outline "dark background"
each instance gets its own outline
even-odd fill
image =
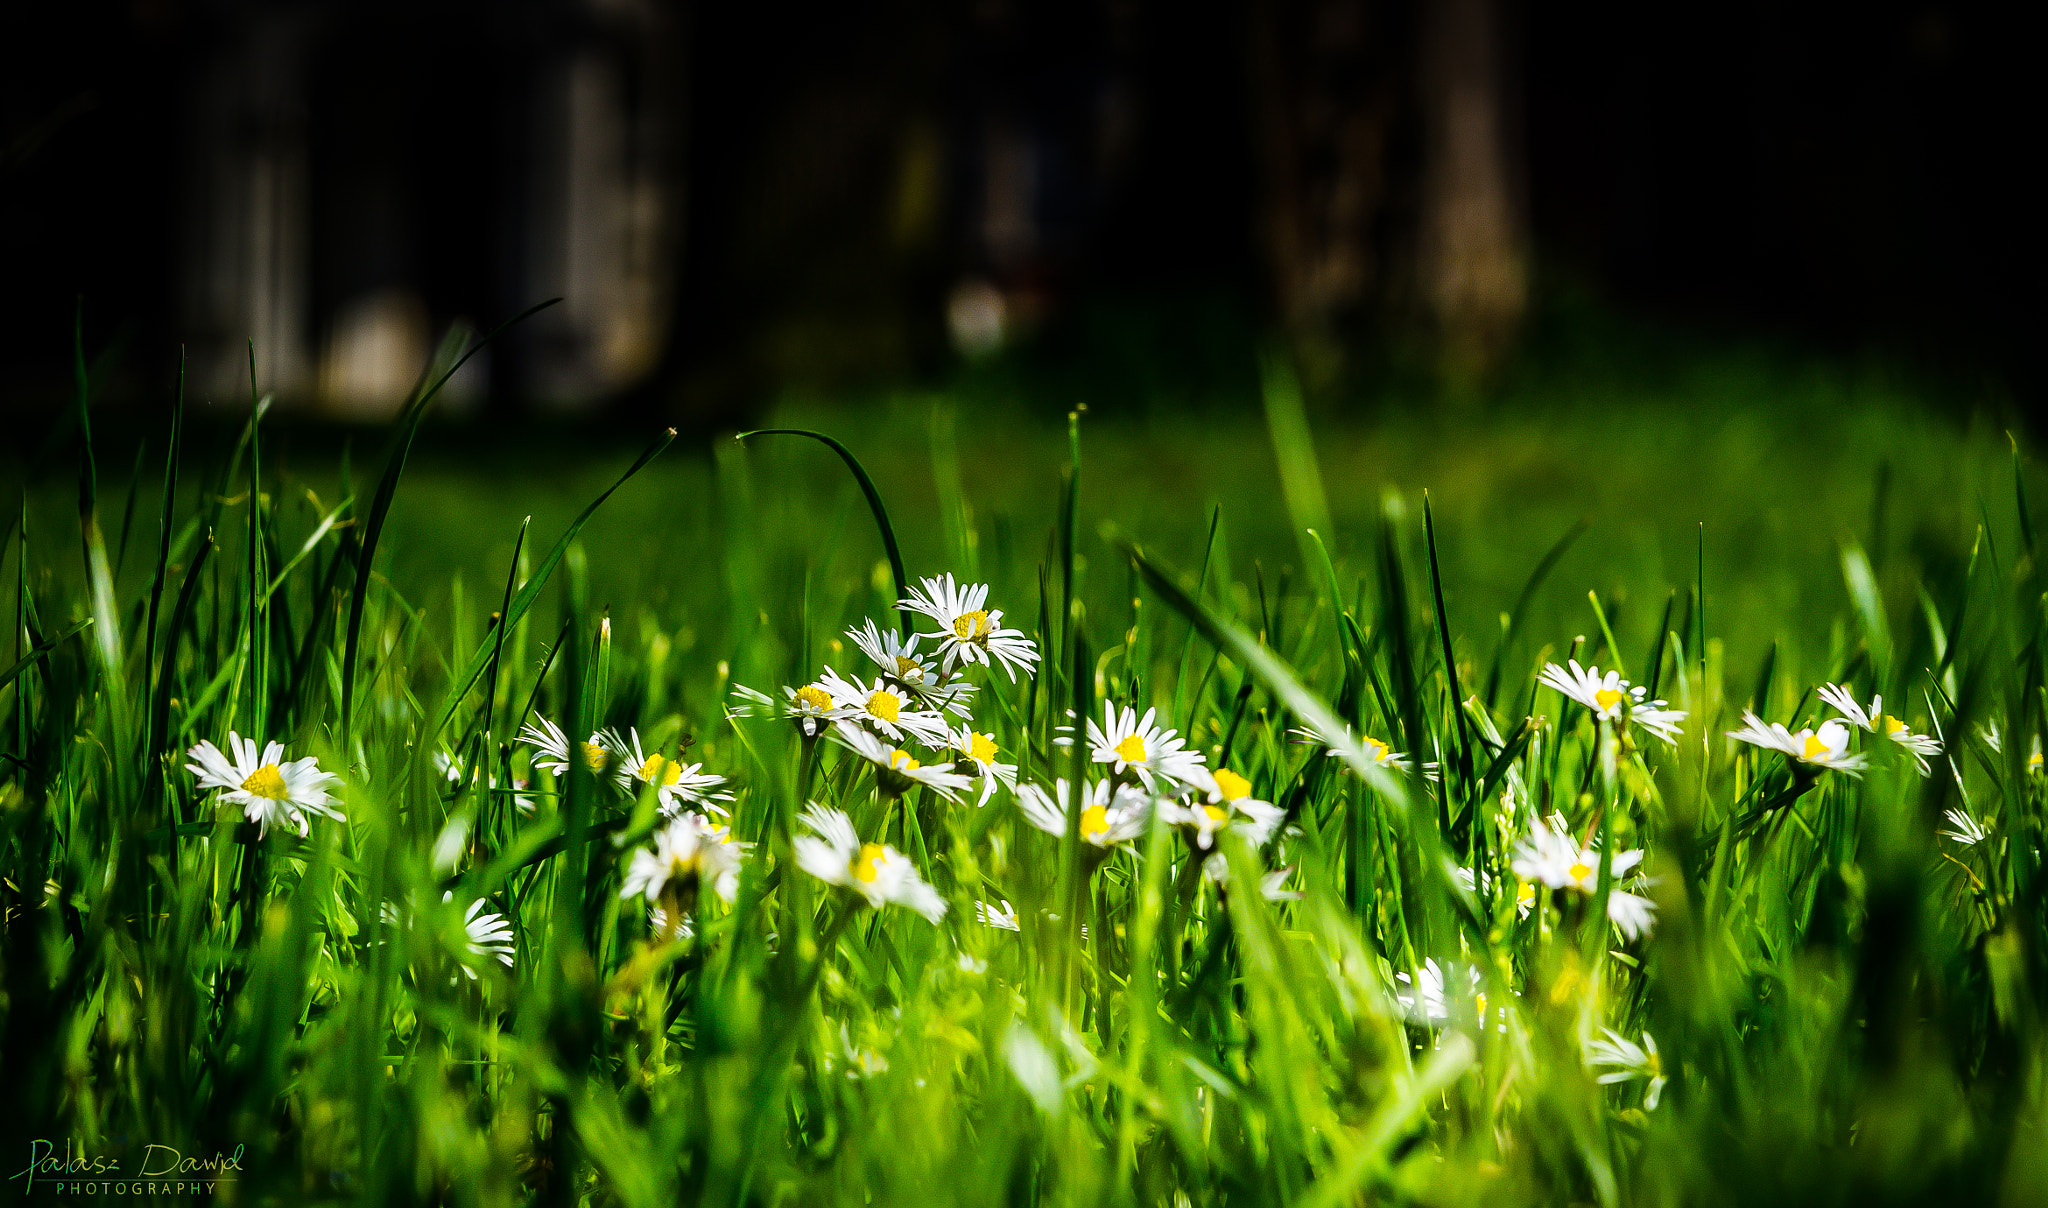
[[[946,300],[961,280],[987,278],[1024,318],[1004,357],[1022,373],[1167,383],[1161,397],[1228,396],[1253,380],[1253,350],[1276,337],[1322,353],[1322,388],[1363,395],[1390,367],[1438,366],[1428,349],[1441,337],[1411,267],[1428,160],[1426,3],[1098,0],[581,6],[565,3],[270,4],[90,0],[0,8],[0,409],[28,419],[60,410],[71,391],[72,326],[79,301],[99,394],[114,405],[162,390],[180,343],[212,341],[216,362],[253,333],[196,318],[189,283],[206,252],[205,157],[221,143],[272,138],[261,103],[224,122],[203,112],[207,87],[271,66],[305,161],[304,307],[290,322],[312,349],[351,296],[396,281],[418,299],[434,331],[459,316],[487,325],[546,295],[526,235],[547,209],[548,88],[567,50],[613,66],[617,107],[638,123],[620,162],[658,183],[658,327],[623,371],[583,373],[592,329],[535,325],[495,353],[477,405],[505,415],[564,407],[725,422],[791,385],[836,388],[945,380],[963,365],[946,332]],[[2040,45],[2020,6],[1959,3],[1586,3],[1490,4],[1498,25],[1497,99],[1532,287],[1509,340],[1481,356],[1478,380],[1561,339],[1588,313],[1680,330],[1899,359],[2041,415],[2044,246],[2038,189]],[[1291,171],[1370,182],[1353,222],[1362,271],[1330,301],[1291,295],[1262,217],[1273,193],[1276,104],[1371,140],[1365,176],[1317,166],[1315,138]],[[1023,243],[990,235],[992,130],[1025,131],[1033,162]]]

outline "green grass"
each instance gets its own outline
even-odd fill
[[[1724,357],[1652,390],[1552,381],[1493,411],[1300,415],[1283,377],[1237,415],[1067,417],[989,398],[894,398],[858,414],[791,400],[774,421],[842,438],[877,482],[911,574],[972,578],[1045,655],[1036,676],[980,672],[975,722],[1035,784],[1073,773],[1055,730],[1068,707],[1146,706],[1285,810],[1289,828],[1262,849],[1225,835],[1226,892],[1163,814],[1108,858],[1029,825],[1006,789],[984,807],[888,793],[847,753],[775,718],[728,719],[731,685],[805,684],[823,663],[867,674],[843,631],[866,616],[893,625],[891,573],[865,500],[828,449],[788,435],[667,448],[563,538],[658,433],[585,461],[538,449],[467,465],[434,433],[400,478],[360,451],[349,477],[287,428],[193,435],[169,489],[155,471],[31,489],[2,561],[16,641],[0,657],[0,862],[6,874],[0,1135],[19,1170],[37,1139],[138,1167],[151,1143],[197,1157],[242,1150],[231,1194],[241,1203],[1467,1203],[2036,1202],[2048,1190],[2040,1011],[2048,980],[2040,869],[2044,587],[2033,554],[2042,486],[1996,431],[1931,418],[1897,387]],[[752,845],[733,902],[678,888],[697,938],[670,940],[618,886],[656,811],[593,777],[537,775],[513,735],[534,711],[578,735],[612,724],[730,779],[732,831]],[[182,752],[230,732],[275,739],[338,775],[345,818],[263,836],[195,785]],[[1796,729],[1829,715],[1811,689],[1844,682],[1948,743],[1930,777],[1874,736],[1865,775],[1805,771],[1724,738],[1747,705]],[[897,846],[949,904],[943,921],[866,906],[794,865],[807,799],[846,809],[863,838]],[[1657,925],[1631,940],[1603,917],[1615,878],[1517,903],[1514,846],[1553,813],[1603,850],[1644,849]],[[1690,713],[1676,747],[1600,724],[1535,679],[1565,654],[1624,670]],[[1328,759],[1287,732],[1337,720],[1441,767],[1434,781]],[[1657,1045],[1662,1094],[1587,1060],[1607,1028]],[[480,897],[517,935],[510,970],[466,953],[461,913]],[[437,752],[535,782],[531,815],[481,776],[451,783]],[[1448,972],[1440,1018],[1400,1002],[1428,966]],[[1957,807],[1990,832],[1971,846],[1938,835]],[[974,904],[1010,901],[1020,933],[978,924]],[[1269,902],[1252,887],[1275,868],[1300,898]],[[388,524],[365,557],[379,483],[389,484]],[[1536,582],[1538,564],[1582,518],[1591,523]]]

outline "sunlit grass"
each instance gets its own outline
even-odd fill
[[[650,430],[603,465],[507,458],[486,473],[392,448],[341,473],[249,427],[214,445],[152,456],[179,480],[99,481],[81,524],[75,489],[38,492],[8,532],[14,647],[0,653],[0,802],[5,824],[5,1140],[137,1157],[151,1143],[202,1156],[246,1147],[231,1194],[246,1202],[655,1203],[1636,1203],[2033,1198],[2045,1183],[2039,1037],[2042,611],[2026,472],[2001,435],[1933,421],[1887,392],[1726,367],[1716,379],[1642,397],[1556,390],[1496,414],[1305,415],[1282,372],[1246,415],[1095,419],[958,399],[895,399],[863,419],[791,401],[776,425],[826,430],[858,457],[902,547],[899,571],[846,464],[810,439],[767,435],[690,450]],[[925,669],[978,685],[964,722],[996,746],[975,766],[939,744],[889,736],[927,775],[907,780],[772,707],[831,668],[876,686],[849,628],[899,629],[898,592],[938,574],[983,584],[1036,666]],[[187,773],[188,749],[235,731],[338,776],[332,817],[257,827]],[[1113,774],[1061,728],[1110,707],[1153,715],[1095,815],[1054,808],[1056,780]],[[1843,713],[1814,695],[1832,682],[1908,725],[1842,733],[1850,756],[1731,742],[1747,708],[1798,733]],[[1537,676],[1566,659],[1618,670],[1649,694],[1573,702]],[[1151,768],[1167,729],[1227,776],[1186,789]],[[517,736],[544,717],[567,736],[560,775]],[[1628,717],[1654,697],[1685,713],[1673,744]],[[510,967],[474,942],[493,915],[510,930]],[[908,686],[851,724],[873,729],[916,703]],[[911,630],[974,638],[978,622],[913,616]],[[811,801],[847,815],[827,861]],[[1924,777],[1899,732],[1939,741]],[[704,830],[672,834],[663,813],[703,816]],[[993,763],[1017,769],[978,806]],[[579,741],[607,737],[593,775]]]

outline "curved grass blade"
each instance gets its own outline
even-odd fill
[[[855,478],[867,501],[879,530],[891,568],[899,601],[907,597],[907,578],[898,543],[879,492],[869,475],[853,453],[833,437],[816,431],[795,429],[764,429],[738,433],[734,439],[742,441],[756,435],[796,435],[810,438],[824,444],[838,454]],[[911,624],[909,614],[898,608],[900,630],[907,637]]]
[[[366,518],[351,596],[349,617],[345,636],[342,675],[341,725],[345,749],[352,726],[356,665],[362,618],[376,547],[411,446],[432,400],[463,365],[507,329],[561,300],[557,297],[532,306],[502,324],[456,357],[451,347],[456,337],[467,334],[454,328],[399,418],[391,452]],[[448,367],[437,375],[434,370],[445,363]]]
[[[1455,660],[1442,586],[1438,554],[1429,499],[1426,490],[1423,496],[1423,506],[1426,546],[1430,564],[1431,583],[1442,653],[1444,672],[1458,739],[1458,768],[1461,782],[1469,788],[1472,774],[1471,741],[1468,722],[1463,709],[1463,695]]]
[[[517,625],[534,603],[556,566],[562,559],[587,521],[606,500],[664,450],[676,437],[675,429],[669,428],[609,487],[588,505],[571,523],[526,584],[512,597],[499,622],[501,630]],[[448,703],[422,747],[430,746],[450,721],[463,700],[490,663],[498,647],[495,633],[481,643],[467,666],[451,683]]]
[[[1316,729],[1330,747],[1402,816],[1412,823],[1426,817],[1407,778],[1394,774],[1369,756],[1330,706],[1308,689],[1274,653],[1234,624],[1217,617],[1181,590],[1173,576],[1151,561],[1134,546],[1125,546],[1147,583],[1162,601],[1189,620],[1208,641],[1241,661],[1275,698]],[[1445,890],[1474,927],[1476,943],[1483,941],[1483,929],[1472,894],[1457,881],[1444,854],[1441,837],[1428,825],[1409,825],[1409,833],[1426,846],[1424,864],[1432,869]]]
[[[157,669],[158,620],[163,591],[167,577],[173,536],[173,518],[182,440],[182,407],[186,360],[185,351],[181,348],[177,385],[173,407],[160,510],[159,552],[152,580],[146,616],[142,673],[154,699],[161,673]],[[156,746],[162,732],[153,707],[147,717],[143,755],[146,767],[157,768]],[[152,770],[152,788],[159,773]]]
[[[1502,675],[1503,662],[1519,629],[1528,608],[1541,585],[1569,549],[1591,526],[1591,517],[1582,515],[1550,548],[1538,563],[1525,583],[1509,613],[1509,621],[1496,653],[1489,677],[1485,699],[1489,709],[1496,703]]]
[[[38,642],[20,659],[0,673],[0,690],[3,690],[19,676],[63,643],[93,624],[95,618],[87,617],[62,632]]]

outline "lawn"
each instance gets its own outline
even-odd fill
[[[31,1199],[175,1177],[173,1195],[254,1203],[1473,1203],[2034,1202],[2048,1191],[2042,1063],[2043,587],[2033,554],[2043,483],[2002,429],[1896,378],[1838,363],[1718,351],[1661,374],[1531,375],[1480,404],[1401,396],[1305,407],[1283,371],[1235,408],[1093,407],[997,388],[779,403],[761,426],[834,436],[873,483],[886,531],[846,460],[808,436],[591,431],[520,442],[430,423],[399,473],[405,431],[356,434],[344,467],[330,431],[193,412],[166,489],[167,431],[101,429],[92,482],[34,476],[4,552],[15,648],[0,653],[5,1138],[28,1167],[8,1185]]]

